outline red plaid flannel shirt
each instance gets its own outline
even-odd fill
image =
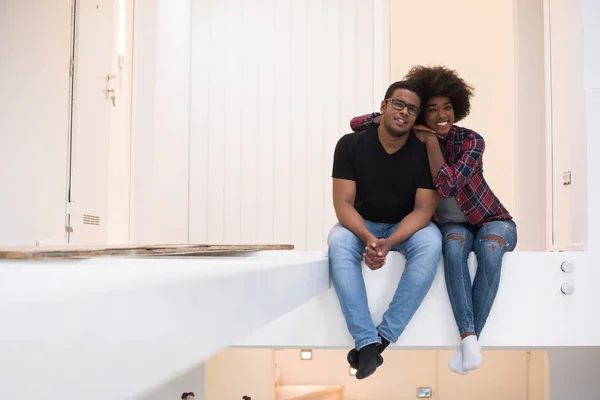
[[[442,166],[438,174],[433,181],[441,198],[455,197],[468,222],[476,226],[480,226],[487,222],[499,220],[509,220],[513,218],[492,191],[483,176],[483,156],[485,145],[483,137],[471,130],[454,125],[451,129],[445,145],[448,163]],[[376,125],[373,120],[380,113],[374,113],[353,118],[349,124],[354,132],[370,128]]]

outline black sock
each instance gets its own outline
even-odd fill
[[[351,349],[347,355],[347,360],[348,362],[351,367],[358,370],[359,360],[359,351],[355,349]],[[381,353],[389,346],[390,342],[380,335],[379,336],[381,340],[381,344],[376,344],[380,354]]]
[[[362,348],[359,352],[359,359],[358,370],[356,375],[357,379],[363,379],[373,374],[379,366],[383,363],[383,359],[379,351],[377,343],[372,343]]]
[[[379,352],[381,353],[389,346],[390,342],[386,339],[379,335],[381,339],[381,344],[378,345]]]

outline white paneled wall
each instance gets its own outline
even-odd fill
[[[134,78],[132,132],[131,243],[185,243],[188,239],[188,211],[190,95],[190,0],[151,0],[135,3],[134,66]]]
[[[377,108],[389,82],[381,66],[384,49],[381,41],[375,44],[374,38],[383,36],[375,29],[384,29],[373,21],[383,19],[383,1],[375,0],[336,1],[302,0],[193,0],[191,8],[191,101],[189,170],[189,241],[197,243],[272,243],[291,242],[299,249],[325,249],[327,231],[335,221],[331,198],[331,171],[333,150],[338,138],[349,131],[348,122],[352,116]]]

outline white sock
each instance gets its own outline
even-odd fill
[[[462,346],[459,346],[456,351],[455,355],[453,356],[449,362],[449,366],[450,370],[458,374],[464,375],[468,374],[469,371],[465,371],[463,365],[463,361]]]
[[[467,371],[471,371],[477,369],[481,366],[482,362],[481,346],[478,341],[475,335],[465,337],[462,341],[462,348],[463,368]]]

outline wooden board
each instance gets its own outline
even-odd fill
[[[245,245],[218,245],[196,244],[184,244],[182,245],[127,245],[105,246],[77,246],[73,245],[32,247],[12,247],[0,248],[0,259],[25,260],[60,259],[75,259],[105,257],[146,257],[169,256],[191,256],[212,255],[230,253],[250,252],[276,250],[294,250],[293,244]]]

